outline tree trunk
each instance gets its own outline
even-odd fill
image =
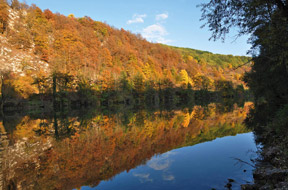
[[[2,75],[0,76],[1,78],[1,82],[0,80],[1,86],[1,112],[3,112],[3,108],[5,99],[5,96],[4,91],[5,93],[4,86],[4,76]]]
[[[53,94],[53,108],[55,112],[56,106],[56,92],[57,94],[56,89],[57,85],[56,84],[57,80],[55,72],[52,76],[53,78],[53,88],[52,86]]]

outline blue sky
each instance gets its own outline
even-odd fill
[[[235,40],[236,33],[231,33],[226,39],[225,43],[223,43],[219,40],[215,42],[208,40],[212,33],[206,28],[200,28],[203,23],[199,21],[201,14],[200,8],[196,8],[196,5],[207,2],[209,0],[124,0],[43,0],[25,0],[28,5],[33,3],[42,9],[50,9],[53,13],[58,12],[65,15],[73,14],[78,17],[88,16],[95,20],[105,22],[110,25],[120,29],[121,27],[134,33],[139,33],[149,41],[162,43],[180,47],[187,47],[202,50],[210,51],[214,53],[241,55],[246,55],[246,52],[250,49],[250,45],[247,42],[248,36],[244,36]]]

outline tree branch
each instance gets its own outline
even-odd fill
[[[231,69],[231,71],[234,71],[238,69],[239,68],[251,63],[252,60],[249,60],[249,61],[236,67]]]
[[[287,4],[288,6],[287,2],[288,0],[286,0],[286,5],[284,4],[282,0],[275,0],[275,2],[277,6],[281,12],[282,15],[288,19],[288,9]]]

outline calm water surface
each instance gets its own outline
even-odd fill
[[[112,189],[137,189],[141,190],[148,189],[172,189],[170,190],[181,189],[185,190],[192,189],[224,189],[229,179],[236,180],[232,185],[232,189],[241,189],[239,185],[253,181],[252,172],[253,167],[240,162],[235,159],[236,158],[249,162],[251,157],[256,155],[252,152],[256,150],[253,133],[246,133],[230,137],[225,137],[197,145],[176,149],[160,155],[155,156],[145,164],[133,169],[128,172],[124,172],[118,175],[109,181],[101,182],[99,186],[94,188],[88,187],[83,187],[82,190],[101,189],[105,190]]]
[[[242,107],[235,105],[229,107],[218,104],[210,104],[206,106],[196,106],[179,110],[162,111],[158,110],[150,112],[144,110],[122,111],[115,113],[91,110],[78,113],[31,114],[26,116],[5,116],[0,124],[1,134],[1,166],[2,170],[0,180],[2,189],[59,189],[106,190],[121,189],[126,190],[147,189],[228,189],[226,186],[229,179],[233,189],[240,189],[240,184],[252,182],[252,159],[256,157],[256,147],[253,134],[242,124],[252,103],[247,103]]]

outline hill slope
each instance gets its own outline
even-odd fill
[[[115,89],[122,85],[119,83],[125,79],[131,88],[144,88],[148,84],[154,88],[158,85],[167,85],[171,87],[190,86],[195,89],[203,88],[203,78],[208,82],[208,89],[214,90],[216,80],[231,80],[235,85],[241,84],[240,77],[250,67],[243,67],[236,70],[232,69],[246,62],[250,58],[227,55],[216,55],[206,52],[196,50],[172,47],[151,43],[141,37],[123,29],[117,29],[101,22],[95,21],[88,17],[76,18],[71,14],[67,17],[58,13],[54,14],[48,9],[43,11],[35,5],[29,6],[14,0],[14,4],[8,5],[5,0],[0,0],[0,29],[1,44],[0,58],[2,75],[9,72],[10,83],[20,95],[24,97],[42,90],[52,89],[51,84],[39,86],[39,79],[36,87],[30,84],[37,79],[46,78],[55,73],[69,74],[81,81],[88,81],[96,90]],[[10,58],[6,57],[7,51],[11,54]]]
[[[250,57],[244,56],[236,56],[230,55],[216,54],[210,53],[212,52],[198,50],[189,48],[173,47],[172,45],[172,48],[180,51],[184,59],[189,59],[189,56],[191,56],[195,58],[199,63],[206,64],[213,66],[217,66],[225,68],[226,67],[237,67],[246,63],[250,61],[251,59]]]

